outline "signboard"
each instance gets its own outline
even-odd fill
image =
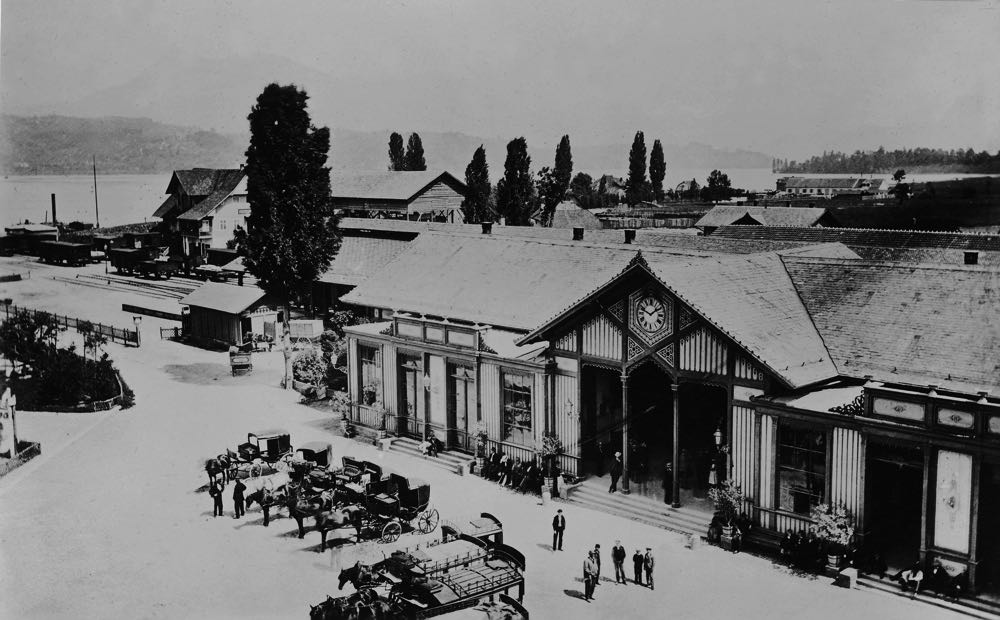
[[[8,458],[13,458],[16,454],[16,428],[15,424],[16,402],[16,397],[13,395],[8,386],[0,397],[0,454]]]
[[[914,421],[923,421],[925,413],[924,406],[919,403],[909,402],[876,397],[873,402],[873,412],[878,415],[899,418]]]
[[[971,455],[939,450],[937,462],[937,478],[934,515],[935,519],[934,530],[934,542],[937,547],[951,550],[961,553],[968,553],[971,521],[971,505],[972,459]]]

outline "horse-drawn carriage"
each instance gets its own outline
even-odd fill
[[[242,472],[253,478],[259,477],[263,472],[264,468],[268,467],[272,473],[276,471],[287,471],[293,454],[293,450],[289,434],[282,430],[269,430],[256,433],[248,433],[247,442],[239,445],[237,451],[227,450],[227,454],[230,462],[230,478],[236,478]]]

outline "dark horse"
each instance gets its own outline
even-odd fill
[[[363,520],[363,511],[361,507],[356,505],[349,505],[321,511],[312,515],[315,519],[316,524],[315,529],[321,533],[321,540],[320,553],[326,550],[328,532],[347,527],[354,527],[356,534],[357,540],[361,540]],[[300,539],[304,535],[301,519],[297,519],[300,529]]]
[[[390,620],[405,617],[388,601],[382,598],[374,590],[366,589],[345,597],[333,598],[328,596],[326,600],[318,605],[310,606],[310,620]]]
[[[358,560],[354,565],[349,568],[342,569],[338,578],[338,590],[343,590],[345,584],[349,582],[353,585],[356,590],[361,590],[366,587],[373,585],[374,579],[373,572],[373,567],[363,564]]]
[[[209,479],[209,487],[215,482],[217,477],[221,477],[223,484],[227,484],[230,480],[230,474],[231,460],[228,454],[221,454],[216,457],[205,461],[205,470]]]
[[[279,508],[287,504],[289,492],[287,485],[282,485],[275,489],[263,487],[245,496],[245,508],[249,509],[253,503],[258,503],[263,511],[264,517],[263,524],[266,528],[269,524],[271,507],[276,506]]]

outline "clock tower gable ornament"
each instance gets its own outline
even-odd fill
[[[646,290],[633,293],[630,300],[630,322],[633,332],[648,344],[652,344],[661,337],[672,332],[672,305],[669,299],[665,299],[653,292]]]

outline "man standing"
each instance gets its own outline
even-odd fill
[[[615,575],[616,583],[627,584],[626,575],[624,569],[624,562],[626,558],[626,552],[619,539],[612,550],[612,557],[615,570]]]
[[[565,528],[565,519],[560,508],[558,509],[556,514],[553,519],[552,525],[553,529],[553,543],[552,545],[553,551],[558,550],[562,550],[563,539],[563,535]]]
[[[646,581],[651,590],[654,590],[653,572],[655,564],[651,549],[647,547],[643,562],[645,573]]]
[[[595,544],[595,547],[592,553],[596,567],[595,580],[595,587],[599,584],[601,569],[601,565],[600,544]]]
[[[590,551],[584,562],[583,567],[585,591],[585,600],[589,601],[594,599],[594,587],[596,583],[596,566],[593,555],[593,551]]]
[[[641,551],[638,548],[633,556],[632,555],[634,574],[634,582],[638,585],[643,585],[642,574],[644,562],[644,558]]]
[[[239,519],[245,514],[245,504],[244,491],[246,490],[246,486],[241,480],[237,479],[235,483],[233,492],[234,510],[234,518]]]
[[[222,496],[223,488],[221,482],[217,480],[212,482],[209,492],[213,500],[213,517],[223,516],[223,503]]]
[[[611,472],[610,470],[612,481],[609,489],[609,493],[614,493],[617,489],[617,484],[622,475],[623,468],[622,459],[622,454],[620,451],[615,453],[615,459],[611,467]]]

